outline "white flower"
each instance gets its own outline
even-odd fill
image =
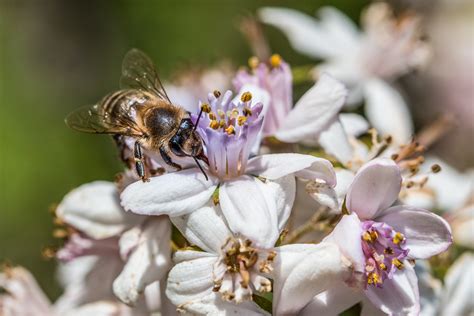
[[[399,141],[406,141],[412,134],[413,128],[409,111],[401,95],[389,84],[392,80],[425,63],[429,54],[426,45],[419,39],[418,20],[415,16],[407,16],[398,21],[393,16],[388,6],[382,2],[369,6],[362,19],[365,32],[360,32],[351,20],[335,9],[328,7],[320,9],[318,13],[320,19],[316,20],[302,13],[293,10],[280,8],[264,8],[259,10],[259,15],[262,21],[277,27],[287,35],[293,47],[297,50],[312,57],[325,59],[325,63],[318,67],[316,73],[327,72],[343,82],[350,88],[349,103],[359,103],[364,96],[366,103],[366,115],[373,126],[382,132],[391,135]]]
[[[169,273],[167,291],[167,295],[178,308],[192,313],[216,315],[237,313],[248,315],[268,314],[252,302],[252,295],[259,295],[273,290],[273,314],[280,315],[294,313],[308,303],[314,292],[319,293],[336,281],[342,280],[348,268],[343,262],[337,247],[333,244],[327,243],[317,245],[305,244],[295,244],[276,247],[272,245],[261,247],[242,234],[236,233],[226,224],[219,207],[207,205],[192,213],[172,218],[173,222],[190,242],[204,251],[177,251],[175,258],[176,264]],[[282,227],[287,220],[278,213],[278,226]],[[271,239],[275,240],[279,234],[278,230]]]
[[[251,104],[251,93],[243,93],[240,100],[236,105],[232,100],[232,93],[229,91],[224,94],[209,94],[209,104],[202,104],[205,113],[199,122],[198,130],[201,134],[205,144],[205,151],[210,163],[207,169],[208,181],[197,167],[150,178],[150,182],[145,183],[138,181],[128,186],[121,195],[121,202],[124,208],[138,214],[153,215],[165,214],[174,217],[190,213],[207,204],[212,199],[219,203],[228,223],[235,233],[239,233],[253,240],[258,247],[272,247],[279,235],[274,233],[279,231],[277,214],[281,214],[285,220],[289,216],[295,193],[295,176],[313,180],[320,180],[331,186],[335,186],[335,176],[331,163],[327,160],[307,155],[295,154],[279,154],[263,155],[248,159],[252,147],[257,139],[263,120],[261,116],[262,104]]]
[[[57,216],[65,223],[71,226],[77,231],[71,235],[64,248],[58,252],[58,258],[73,262],[86,256],[92,260],[89,273],[101,276],[94,279],[98,284],[77,284],[72,288],[73,296],[87,296],[90,288],[96,291],[112,292],[112,283],[115,295],[122,301],[129,305],[135,305],[147,286],[162,279],[168,271],[171,259],[169,242],[171,234],[171,226],[169,220],[164,216],[149,218],[125,212],[119,204],[119,193],[114,183],[102,181],[97,181],[83,185],[67,194],[57,208]]]

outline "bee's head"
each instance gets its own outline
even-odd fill
[[[188,118],[186,118],[181,121],[179,129],[175,135],[171,138],[170,142],[170,146],[171,150],[175,155],[180,156],[188,156],[197,158],[207,162],[207,158],[205,156],[203,152],[203,148],[202,141],[200,136],[194,128],[192,121]]]

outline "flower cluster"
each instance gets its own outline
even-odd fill
[[[462,201],[451,205],[453,213],[446,217],[466,244],[473,240],[455,228],[461,216],[454,210],[465,206],[472,191],[459,177],[472,181],[471,175],[444,176],[439,161],[424,156],[427,148],[410,137],[412,123],[400,94],[387,82],[426,62],[427,44],[420,40],[418,21],[413,15],[397,21],[386,5],[379,3],[369,8],[364,16],[365,32],[359,32],[346,17],[334,9],[321,9],[320,22],[288,9],[264,8],[258,11],[262,21],[281,28],[297,50],[326,61],[317,68],[316,82],[293,104],[293,79],[291,66],[277,54],[266,59],[250,58],[249,68],[242,68],[231,77],[221,75],[234,86],[225,91],[194,91],[202,85],[192,82],[169,88],[174,91],[188,91],[183,106],[190,111],[190,118],[202,141],[205,165],[198,166],[190,159],[183,169],[156,173],[147,181],[141,181],[132,170],[124,170],[115,183],[100,181],[84,184],[66,195],[55,211],[58,235],[64,242],[55,255],[60,262],[60,276],[66,291],[54,304],[49,301],[29,273],[21,267],[6,267],[0,275],[0,315],[140,315],[185,313],[200,315],[337,315],[360,303],[363,314],[416,315],[429,306],[424,299],[425,283],[432,278],[427,260],[448,250],[453,240],[449,222],[426,208],[443,209],[446,204],[444,185],[450,185],[456,179]],[[463,269],[472,272],[472,256],[467,255],[446,276],[443,310],[460,310],[446,305]],[[358,113],[340,113],[360,100],[366,97],[366,119]],[[158,155],[147,150],[144,154],[147,162],[158,170],[163,164]],[[208,97],[196,102],[193,93]],[[389,105],[382,112],[374,106]]]

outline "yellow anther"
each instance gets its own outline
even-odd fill
[[[235,130],[233,125],[229,125],[225,130],[225,132],[229,135],[235,134]]]
[[[252,69],[258,68],[257,67],[259,63],[259,59],[255,56],[253,56],[249,58],[248,63],[249,67]]]
[[[379,265],[380,269],[385,270],[383,271],[387,270],[387,266],[383,263],[380,263]]]
[[[398,245],[399,244],[404,240],[404,236],[400,232],[396,232],[395,235],[392,240],[394,244]]]
[[[239,126],[242,126],[247,121],[247,117],[243,116],[238,116],[237,121]]]
[[[220,120],[219,123],[219,128],[224,128],[225,126],[225,121],[224,120]]]
[[[378,233],[375,231],[366,231],[362,236],[365,241],[370,242],[374,242],[378,237]]]
[[[404,268],[404,264],[398,259],[397,258],[393,258],[392,260],[392,264],[396,266],[398,268],[396,269],[402,270]]]
[[[246,107],[244,107],[243,110],[243,114],[246,116],[251,116],[252,114],[252,112],[250,108]]]
[[[210,113],[211,112],[211,108],[209,104],[205,103],[204,102],[201,106],[202,111],[206,113]]]
[[[216,118],[216,115],[212,112],[208,114],[210,120],[216,120],[217,116]]]
[[[277,54],[273,54],[270,58],[270,65],[275,68],[280,66],[282,62],[282,60],[281,56]]]
[[[214,90],[213,93],[216,98],[219,98],[221,96],[221,92],[218,90]]]
[[[225,112],[223,110],[219,109],[218,109],[217,113],[220,118],[223,119],[225,118]]]
[[[215,130],[219,128],[219,122],[216,120],[211,120],[210,124],[209,125],[212,129],[216,129]]]
[[[374,284],[381,283],[381,280],[378,274],[374,272],[368,275],[368,279],[367,280],[368,284]]]
[[[252,95],[251,93],[247,91],[248,92],[244,92],[241,96],[241,101],[243,102],[247,102],[251,100],[252,99]]]

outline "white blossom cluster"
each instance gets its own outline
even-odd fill
[[[204,167],[206,177],[192,160],[182,159],[185,168],[178,171],[170,169],[152,153],[146,153],[155,166],[166,169],[143,182],[130,170],[125,170],[115,182],[97,181],[85,184],[68,193],[56,209],[56,222],[65,233],[65,242],[55,255],[60,260],[59,277],[65,290],[60,298],[53,303],[47,298],[28,271],[20,267],[6,267],[0,275],[0,315],[173,315],[179,313],[194,315],[337,315],[358,305],[361,315],[473,315],[474,255],[467,250],[453,265],[442,263],[450,260],[446,254],[453,241],[465,250],[473,247],[472,173],[460,173],[433,156],[425,155],[428,148],[417,140],[407,105],[394,83],[398,77],[421,67],[430,61],[429,44],[422,40],[418,17],[411,15],[396,18],[386,4],[376,3],[363,13],[361,30],[335,8],[322,8],[316,18],[285,8],[262,8],[257,12],[261,21],[277,27],[286,35],[295,50],[323,61],[310,72],[315,83],[294,103],[292,67],[278,55],[250,59],[249,66],[236,72],[211,70],[179,85],[166,84],[171,100],[189,110],[203,142],[208,162]],[[445,267],[443,283],[432,272],[439,266]],[[362,104],[364,116],[357,110]]]

